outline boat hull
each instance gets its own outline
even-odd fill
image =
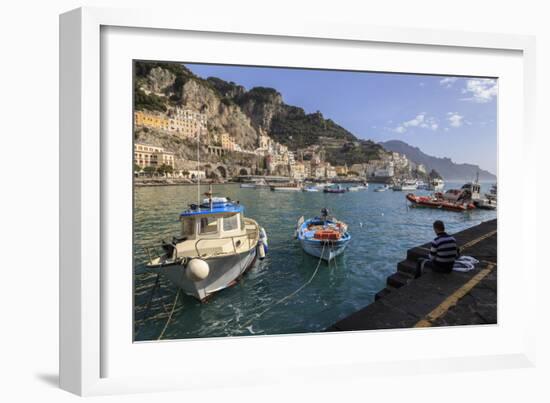
[[[488,199],[482,200],[477,200],[475,203],[476,207],[480,209],[489,210],[496,210],[497,208],[497,204],[495,200]]]
[[[303,249],[306,253],[310,255],[324,260],[329,261],[335,258],[343,253],[347,247],[348,241],[318,241],[301,239],[300,241]]]
[[[186,274],[186,269],[183,265],[174,263],[156,267],[150,267],[151,270],[156,271],[167,278],[173,285],[179,288],[188,295],[202,301],[214,293],[233,285],[239,280],[242,275],[256,263],[257,257],[257,246],[245,252],[234,255],[215,257],[205,259],[209,267],[209,274],[204,280],[196,281],[191,280]]]
[[[345,193],[348,191],[345,189],[340,189],[336,190],[328,189],[325,188],[323,191],[324,193],[339,194]]]
[[[322,220],[318,217],[304,221],[302,217],[298,222],[296,230],[296,237],[300,242],[303,250],[308,254],[326,261],[330,261],[344,252],[348,244],[351,239],[351,235],[347,232],[347,226],[343,223],[333,220]],[[322,228],[313,229],[309,226],[319,226]],[[339,227],[339,232],[334,229]],[[319,234],[319,238],[315,237]]]
[[[271,187],[271,191],[282,192],[294,192],[301,191],[303,190],[299,187]]]

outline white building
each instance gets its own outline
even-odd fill
[[[189,170],[188,178],[193,179],[205,179],[206,177],[206,172],[202,170]]]
[[[394,168],[393,163],[388,163],[385,167],[379,168],[377,168],[374,172],[374,176],[379,178],[384,177],[393,177],[394,175]]]

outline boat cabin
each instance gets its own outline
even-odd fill
[[[211,204],[207,201],[199,206],[185,211],[180,214],[181,230],[181,236],[188,239],[211,238],[219,238],[227,236],[232,236],[241,234],[245,229],[244,212],[244,208],[238,204],[232,203],[223,198],[223,201],[213,201]]]
[[[178,256],[218,256],[242,253],[248,251],[257,244],[259,237],[259,227],[255,221],[244,217],[244,208],[240,204],[231,202],[224,198],[213,198],[212,200],[206,199],[200,206],[195,205],[180,214],[181,230],[181,237],[175,246],[176,251]]]
[[[461,189],[464,190],[468,190],[471,192],[472,196],[473,199],[479,198],[481,187],[478,183],[470,183],[472,182],[464,184]]]

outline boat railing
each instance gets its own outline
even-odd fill
[[[159,250],[159,245],[149,245],[147,246],[142,246],[142,248],[145,252],[147,256],[149,264],[152,264],[155,259],[158,259],[163,255],[157,251]]]
[[[254,246],[254,242],[258,239],[259,235],[259,231],[257,229],[254,231],[245,233],[245,234],[236,235],[228,236],[217,238],[204,238],[198,239],[195,243],[195,249],[198,257],[208,256],[207,252],[201,254],[201,249],[199,249],[199,244],[210,241],[211,242],[218,242],[218,244],[220,240],[224,240],[231,239],[232,251],[230,252],[223,252],[212,254],[218,256],[229,254],[237,254],[237,249],[241,246],[236,244],[239,239],[245,238],[248,244],[248,250]],[[202,250],[208,249],[207,247],[203,247]]]

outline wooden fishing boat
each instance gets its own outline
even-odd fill
[[[329,261],[342,254],[346,248],[351,238],[346,224],[332,217],[330,219],[325,213],[321,216],[305,220],[303,216],[298,220],[296,228],[296,237],[300,242],[303,249],[306,253],[324,260]]]

